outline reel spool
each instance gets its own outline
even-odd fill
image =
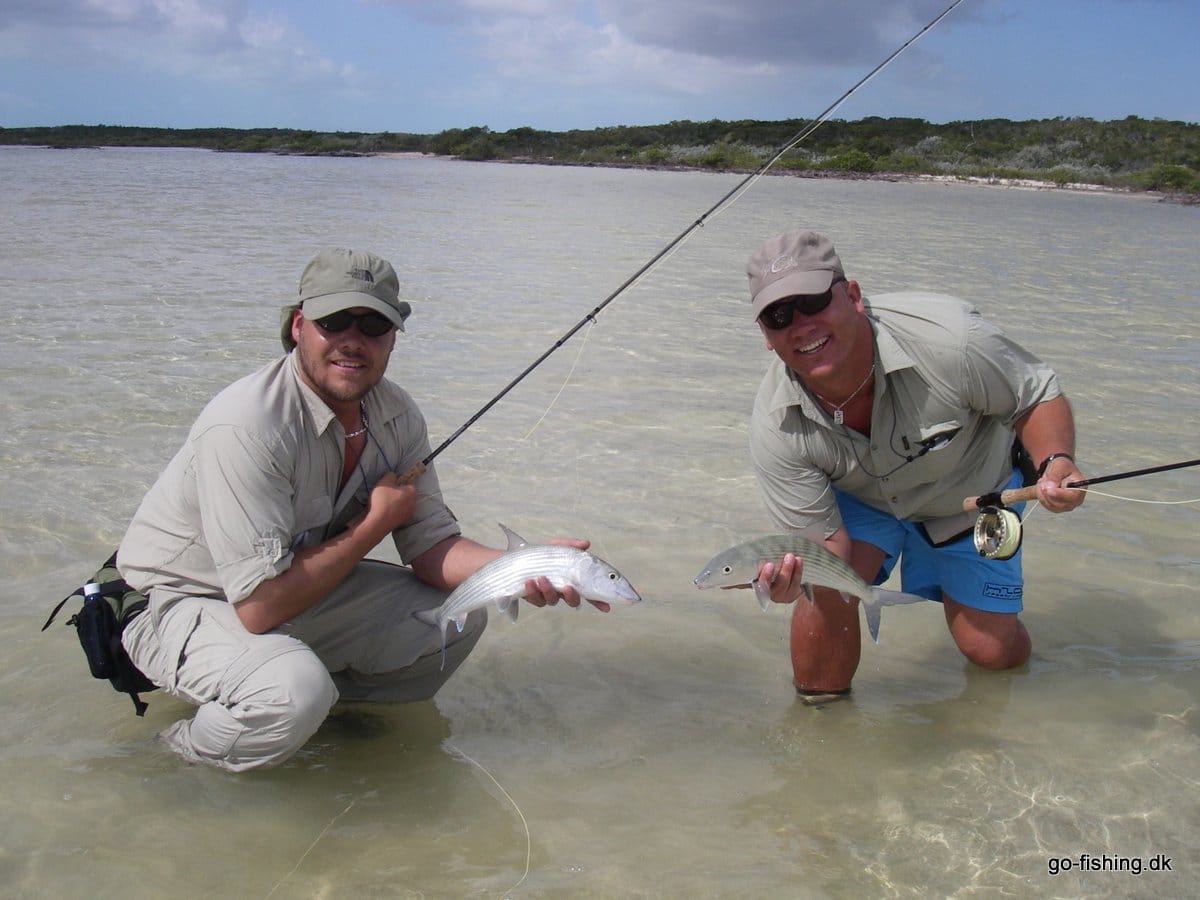
[[[1008,508],[988,506],[982,509],[974,527],[974,546],[981,556],[990,559],[1006,560],[1014,556],[1020,547],[1022,539],[1022,525],[1018,514]]]

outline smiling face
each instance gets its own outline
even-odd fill
[[[316,322],[304,318],[300,310],[295,310],[291,325],[291,333],[295,344],[299,371],[303,380],[335,413],[357,407],[358,402],[383,378],[395,340],[395,328],[378,337],[363,336],[356,324],[336,333],[325,332]],[[354,307],[352,313],[371,313],[371,309]]]
[[[813,315],[806,315],[796,312],[788,326],[775,330],[758,323],[768,346],[803,382],[820,392],[836,396],[839,385],[848,379],[861,378],[864,365],[869,366],[873,356],[871,329],[866,317],[860,289],[856,281],[841,281],[832,286],[832,300],[826,308]]]

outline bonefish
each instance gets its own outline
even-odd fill
[[[878,642],[881,607],[922,602],[925,597],[873,587],[864,581],[842,560],[822,545],[798,532],[767,536],[736,545],[714,556],[694,579],[694,584],[700,589],[751,585],[762,609],[767,610],[770,602],[770,585],[761,582],[757,576],[761,567],[766,562],[778,563],[788,552],[802,560],[802,585],[806,595],[811,599],[813,586],[826,587],[839,591],[845,601],[852,596],[861,600],[872,641]]]
[[[462,631],[469,613],[492,603],[513,622],[517,620],[520,600],[524,597],[526,581],[545,575],[557,590],[571,586],[585,599],[617,604],[640,603],[641,597],[625,577],[610,564],[589,552],[572,547],[552,544],[530,544],[506,526],[499,524],[508,539],[508,549],[503,555],[485,564],[454,590],[438,608],[413,613],[419,620],[440,629],[444,653],[447,628],[452,621]]]

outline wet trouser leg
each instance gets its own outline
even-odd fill
[[[446,595],[416,579],[407,568],[365,560],[326,599],[271,633],[256,636],[245,630],[230,603],[209,598],[188,598],[135,619],[122,638],[136,666],[165,691],[199,707],[193,719],[177,722],[162,733],[163,740],[184,758],[235,771],[277,765],[292,755],[312,736],[340,696],[352,700],[421,700],[431,698],[469,653],[483,631],[487,617],[473,614],[460,634],[451,626],[443,659],[439,630],[412,618],[413,611],[438,607]]]

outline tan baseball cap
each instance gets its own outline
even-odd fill
[[[368,308],[386,317],[401,331],[405,331],[404,322],[411,313],[411,304],[399,299],[399,282],[393,267],[385,260],[371,253],[339,248],[331,248],[319,252],[308,264],[300,277],[298,302],[283,308],[281,319],[281,339],[286,350],[290,351],[295,346],[291,336],[291,321],[294,310],[299,307],[307,320],[319,319],[345,309],[360,307]]]
[[[803,229],[789,232],[768,240],[750,258],[747,264],[752,312],[755,319],[770,304],[789,296],[825,293],[835,278],[845,278],[841,262],[828,238],[812,230]]]

